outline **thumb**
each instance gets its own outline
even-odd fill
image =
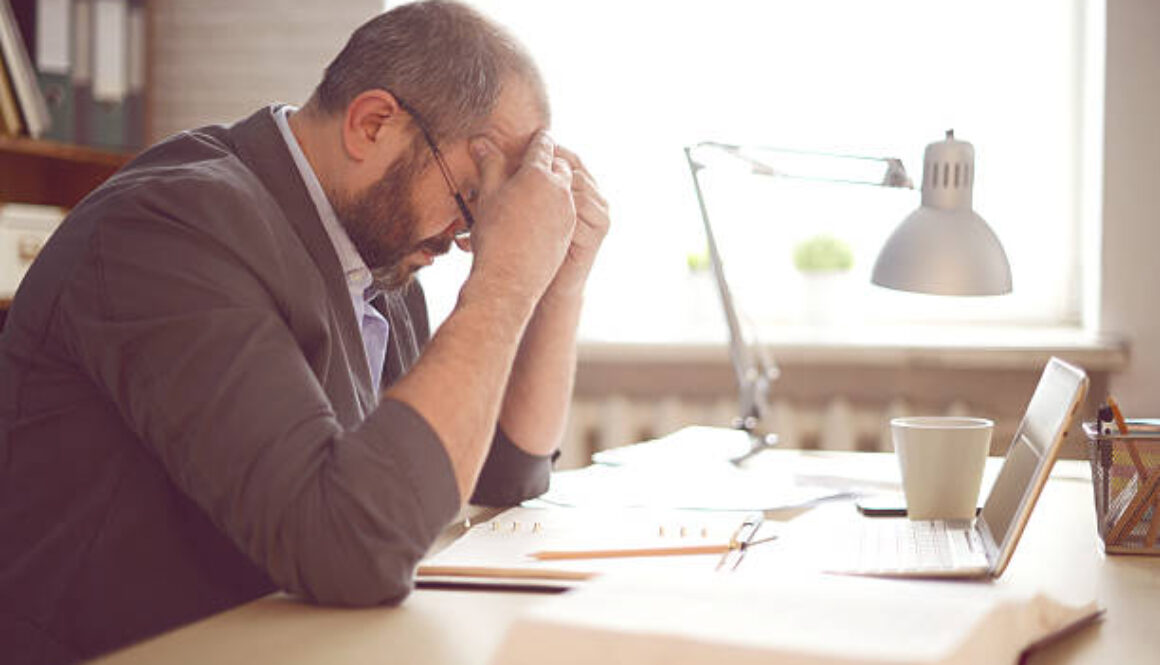
[[[475,137],[470,144],[470,151],[480,173],[480,194],[495,192],[505,179],[504,158],[503,153],[486,137]]]

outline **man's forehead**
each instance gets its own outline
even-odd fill
[[[517,159],[522,156],[530,141],[537,131],[547,128],[547,120],[542,95],[538,95],[529,85],[521,81],[514,81],[505,85],[493,110],[480,133],[497,145],[509,159]]]

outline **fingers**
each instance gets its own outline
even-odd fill
[[[555,174],[566,183],[571,183],[573,175],[573,164],[579,164],[578,158],[568,150],[561,154],[557,154],[558,147],[546,131],[541,130],[533,136],[523,155],[521,168],[527,167]],[[471,154],[480,173],[480,194],[496,192],[508,177],[504,154],[492,140],[484,136],[477,136],[470,141]]]
[[[520,156],[504,160],[499,144],[476,137],[471,144],[480,173],[480,192],[476,227],[472,230],[473,275],[505,280],[505,289],[514,288],[519,294],[539,299],[561,265],[570,247],[577,221],[572,183],[573,169],[568,160],[555,154],[555,143],[546,133],[538,132],[529,141]]]
[[[554,157],[552,161],[552,170],[554,174],[561,178],[564,183],[571,185],[573,178],[573,172],[572,167],[567,160],[561,157]]]
[[[566,160],[572,168],[572,189],[578,214],[583,221],[589,222],[598,221],[602,218],[606,219],[608,214],[608,203],[602,195],[594,178],[584,165],[579,156],[567,148],[557,145],[556,150],[557,156]]]
[[[584,170],[574,168],[573,173],[572,186],[572,190],[578,201],[582,199],[586,200],[590,200],[600,207],[607,208],[607,202],[599,190],[591,174]]]
[[[480,135],[470,141],[470,151],[480,173],[480,194],[489,194],[498,190],[506,178],[504,155],[491,140]]]
[[[545,130],[540,130],[533,137],[524,154],[523,165],[531,167],[540,168],[546,171],[554,170],[554,161],[556,157],[556,146],[554,142]]]
[[[586,170],[578,155],[565,147],[557,145],[555,149],[557,156],[562,157],[568,161],[574,171],[584,171]]]
[[[556,145],[556,155],[568,161],[573,171],[573,191],[578,194],[588,195],[598,200],[601,205],[607,204],[599,192],[599,188],[594,178],[584,165],[579,156],[565,147]]]

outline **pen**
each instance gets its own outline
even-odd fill
[[[765,542],[771,538],[755,541],[754,539],[764,521],[764,516],[760,513],[754,513],[746,518],[730,539],[729,548],[723,555],[715,569],[719,571],[728,565],[729,570],[735,570],[745,555],[750,546],[759,542]]]
[[[1112,425],[1114,418],[1113,411],[1110,406],[1105,405],[1099,408],[1097,414],[1097,430],[1100,435],[1109,435],[1113,434]]]
[[[1110,394],[1107,398],[1107,408],[1110,409],[1117,428],[1120,435],[1128,435],[1130,430],[1116,401]],[[1147,477],[1147,469],[1134,442],[1128,440],[1127,445],[1128,451],[1134,465],[1142,481]]]

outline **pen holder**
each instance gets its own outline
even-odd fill
[[[1100,433],[1096,423],[1088,422],[1083,425],[1088,442],[1098,529],[1106,553],[1160,554],[1160,432],[1117,434]]]

